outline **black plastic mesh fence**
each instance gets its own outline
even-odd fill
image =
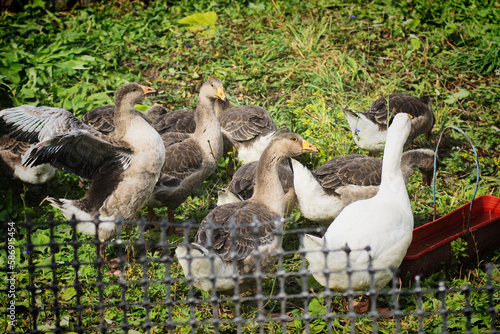
[[[189,273],[184,273],[174,250],[180,245],[188,245],[199,225],[188,223],[174,225],[185,235],[166,234],[170,223],[165,221],[154,223],[141,220],[132,223],[117,222],[118,236],[110,242],[100,243],[95,237],[83,236],[76,231],[76,222],[2,223],[0,287],[0,332],[19,333],[165,333],[335,333],[339,332],[362,333],[382,332],[395,333],[444,333],[453,332],[496,333],[500,323],[498,311],[500,304],[500,265],[479,263],[467,269],[458,261],[447,265],[447,273],[455,273],[454,278],[440,281],[440,272],[422,281],[417,277],[408,282],[400,279],[405,273],[398,273],[386,287],[379,291],[373,285],[362,293],[348,289],[344,292],[333,291],[318,284],[308,271],[303,244],[304,233],[322,234],[322,229],[298,229],[288,225],[281,236],[283,246],[275,252],[277,260],[269,271],[261,272],[257,263],[255,273],[244,277],[233,274],[227,277],[218,277],[213,274],[213,262],[206,280],[213,288],[221,278],[237,283],[234,291],[221,293],[213,290],[209,292],[193,287],[199,281]],[[245,292],[239,285],[246,277],[255,283]],[[192,264],[195,258],[189,251],[185,259]],[[378,271],[369,266],[368,273],[372,276]],[[347,274],[352,275],[354,270],[348,269]]]

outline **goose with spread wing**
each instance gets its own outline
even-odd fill
[[[292,159],[295,192],[297,199],[297,207],[305,218],[327,225],[349,204],[358,200],[371,198],[378,192],[382,173],[382,161],[376,158],[356,154],[337,157],[328,161],[312,172],[298,161]],[[424,183],[428,183],[432,177],[434,158],[434,152],[429,149],[417,149],[403,152],[401,160],[401,167],[405,184],[416,167],[421,171]]]
[[[195,238],[195,243],[178,246],[175,252],[186,276],[194,278],[193,285],[198,288],[210,292],[214,287],[217,292],[231,291],[238,285],[241,291],[253,285],[254,281],[254,274],[259,262],[261,272],[268,270],[275,262],[277,258],[276,252],[281,245],[282,219],[286,205],[285,195],[278,174],[278,167],[284,159],[306,152],[318,152],[316,148],[297,134],[287,133],[276,137],[263,152],[258,164],[254,192],[250,199],[218,206],[203,220]],[[257,258],[253,253],[256,249],[261,253]],[[210,280],[210,276],[216,276],[216,281]]]
[[[322,238],[306,234],[303,240],[310,271],[317,281],[324,286],[328,285],[332,289],[339,291],[345,291],[350,287],[356,291],[370,288],[373,274],[374,286],[379,291],[392,279],[393,273],[392,269],[399,267],[411,242],[414,224],[412,211],[401,168],[401,158],[403,147],[410,132],[411,126],[409,114],[399,113],[395,117],[388,131],[387,140],[384,151],[382,170],[382,178],[378,192],[375,196],[369,199],[357,201],[345,207],[328,228]],[[325,269],[330,273],[325,275]]]
[[[48,198],[52,205],[59,209],[68,220],[74,215],[77,220],[87,222],[78,224],[77,228],[84,234],[96,235],[96,225],[91,220],[97,216],[103,222],[99,224],[97,231],[99,240],[104,241],[115,235],[116,227],[113,221],[117,218],[131,219],[147,202],[159,177],[165,158],[165,151],[162,139],[146,120],[134,111],[134,105],[142,101],[146,94],[155,93],[155,89],[134,83],[130,83],[117,90],[115,96],[116,111],[114,117],[115,130],[112,136],[106,136],[86,125],[65,109],[46,107],[21,106],[0,111],[0,119],[3,127],[7,128],[13,137],[37,144],[30,152],[24,164],[28,166],[34,166],[48,162],[54,167],[90,180],[91,184],[83,199],[75,200]]]
[[[432,108],[431,99],[427,96],[416,97],[408,94],[400,93],[393,93],[379,98],[363,113],[357,113],[348,109],[343,109],[344,114],[349,124],[353,138],[358,146],[373,153],[378,153],[383,150],[387,135],[387,129],[395,115],[399,113],[405,113],[409,114],[413,117],[411,122],[412,126],[411,131],[405,143],[405,147],[409,145],[417,136],[424,133],[429,134],[432,129],[435,120]]]

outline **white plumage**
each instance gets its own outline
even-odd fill
[[[363,290],[369,288],[371,279],[368,270],[370,263],[375,270],[374,279],[375,289],[381,289],[392,279],[392,272],[389,268],[397,268],[401,263],[411,242],[413,227],[413,216],[400,164],[403,147],[410,132],[411,125],[408,114],[401,113],[396,115],[393,122],[388,131],[387,141],[384,153],[381,184],[378,193],[372,198],[355,202],[347,206],[331,224],[322,238],[306,235],[304,239],[304,245],[306,252],[306,258],[309,262],[309,269],[318,282],[335,290],[344,291],[349,287],[346,268],[348,264],[346,252],[342,250],[346,245],[352,250],[349,255],[349,266],[353,271],[351,279],[351,287],[355,290]],[[330,273],[328,283],[324,274],[325,266]]]

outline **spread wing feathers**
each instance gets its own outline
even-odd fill
[[[162,169],[162,173],[169,177],[180,179],[183,179],[201,169],[203,161],[203,154],[201,148],[191,139],[190,139],[188,134],[176,133],[170,133],[170,137],[168,133],[163,135],[166,152],[166,158]],[[164,139],[168,137],[166,142]]]
[[[375,158],[368,157],[361,155],[349,155],[335,158],[328,161],[312,173],[314,176],[325,190],[329,194],[334,194],[341,195],[335,191],[340,187],[349,185],[364,186],[376,186],[380,185],[381,179],[381,175],[382,161]]]
[[[54,167],[87,179],[92,179],[96,172],[102,173],[106,173],[108,169],[117,164],[121,165],[123,169],[128,168],[133,151],[127,148],[113,145],[108,142],[96,137],[84,130],[73,130],[66,134],[53,137],[39,144],[31,150],[23,165],[31,167],[45,163],[49,163]]]
[[[426,97],[418,98],[414,96],[402,93],[394,93],[385,97],[383,96],[379,98],[370,106],[365,114],[367,118],[377,123],[382,130],[387,128],[388,115],[389,117],[389,125],[392,121],[392,119],[396,113],[404,112],[410,114],[415,118],[425,115],[429,107],[428,103],[426,103]],[[389,114],[388,111],[388,105],[389,107]]]
[[[264,209],[260,205],[247,201],[222,205],[215,208],[202,222],[199,230],[195,238],[195,243],[212,248],[224,260],[230,261],[231,260],[243,259],[252,253],[256,248],[272,244],[275,238],[275,233],[277,226],[273,221],[281,218],[278,214]],[[251,226],[252,222],[257,222],[257,227]]]
[[[196,124],[194,118],[194,112],[190,110],[175,110],[168,113],[162,115],[155,120],[152,125],[156,131],[162,134],[169,132],[175,132],[194,133],[196,128]]]
[[[84,124],[68,111],[62,108],[42,107],[37,107],[26,105],[7,109],[0,111],[0,131],[4,131],[8,132],[10,136],[22,141],[26,141],[30,143],[37,143],[53,136],[64,134],[72,130],[84,129],[94,134],[99,136],[98,132],[89,127]]]
[[[81,121],[86,124],[90,126],[101,133],[108,134],[114,131],[115,128],[114,123],[114,117],[115,105],[105,105],[93,109],[88,112],[82,116]]]
[[[257,106],[247,105],[249,106],[238,106],[232,107],[224,112],[219,118],[219,121],[224,132],[228,133],[232,141],[242,141],[240,142],[251,140],[260,135],[264,136],[277,131],[277,127],[270,115],[265,109]]]

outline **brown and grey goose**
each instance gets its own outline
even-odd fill
[[[10,130],[11,136],[37,144],[25,162],[28,167],[46,163],[70,173],[93,180],[83,199],[73,200],[49,198],[48,200],[69,220],[74,215],[77,220],[87,222],[78,224],[77,228],[84,234],[95,235],[96,226],[91,220],[97,216],[104,222],[99,224],[97,233],[99,240],[104,241],[115,235],[116,231],[114,220],[119,217],[130,220],[143,207],[150,196],[159,177],[165,158],[165,151],[162,138],[143,117],[134,112],[134,105],[142,101],[145,95],[157,91],[153,88],[130,83],[117,90],[115,96],[116,110],[114,120],[116,128],[112,136],[106,136],[86,125],[65,109],[45,107],[21,106],[0,111],[0,118],[4,126]]]
[[[115,128],[114,123],[114,119],[115,105],[111,104],[109,105],[101,106],[93,109],[88,112],[81,117],[81,121],[99,131],[104,134],[108,135],[113,132]],[[160,105],[155,104],[143,112],[136,111],[137,114],[143,117],[148,123],[152,124],[163,114],[167,113],[167,109]]]
[[[337,215],[349,204],[356,201],[373,197],[378,192],[381,179],[382,161],[376,158],[360,155],[347,155],[331,159],[313,172],[296,160],[292,160],[294,176],[294,186],[297,198],[297,205],[303,216],[310,220],[329,225]],[[413,172],[415,167],[420,169],[425,183],[432,177],[434,157],[434,151],[427,149],[417,149],[404,152],[401,159],[401,168],[405,184]]]
[[[205,179],[213,173],[221,159],[223,154],[222,132],[214,110],[214,103],[218,99],[225,101],[226,97],[222,82],[213,78],[203,84],[200,91],[195,114],[196,129],[194,133],[176,132],[164,132],[161,136],[164,142],[166,158],[165,163],[162,169],[162,174],[154,190],[153,195],[148,203],[148,207],[168,207],[168,221],[174,221],[174,213],[176,208],[182,204]]]
[[[193,286],[206,291],[211,291],[214,287],[217,292],[232,291],[238,284],[241,291],[252,286],[255,269],[258,261],[253,254],[256,247],[260,253],[260,270],[264,272],[274,265],[277,258],[276,252],[281,246],[282,218],[285,212],[286,202],[278,173],[278,167],[284,159],[306,152],[318,152],[316,148],[297,134],[287,133],[276,137],[263,152],[257,167],[255,189],[252,197],[247,200],[218,206],[203,220],[195,238],[194,243],[177,246],[176,255],[183,269],[185,276],[193,278]],[[215,276],[216,280],[213,284],[210,276]],[[258,224],[252,227],[252,223]]]
[[[378,153],[383,150],[386,139],[388,127],[397,113],[408,113],[413,117],[411,121],[411,132],[405,144],[405,148],[418,136],[424,133],[429,134],[432,129],[435,120],[432,109],[432,104],[428,96],[422,96],[418,98],[409,94],[399,93],[393,93],[379,98],[363,113],[357,113],[348,109],[343,109],[344,114],[349,124],[353,138],[358,146],[373,153]]]

